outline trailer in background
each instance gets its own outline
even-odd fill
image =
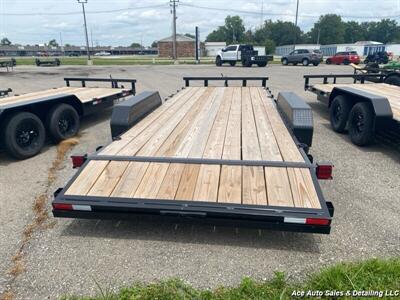
[[[40,152],[45,142],[46,136],[50,136],[53,141],[57,142],[74,136],[79,130],[80,122],[80,118],[112,106],[114,102],[127,96],[135,94],[135,79],[128,79],[88,78],[65,78],[66,87],[52,89],[15,96],[7,97],[0,99],[0,146],[4,145],[9,154],[18,159],[24,159],[35,155]],[[86,87],[87,83],[95,83],[104,82],[111,83],[111,87]],[[79,82],[82,87],[72,87],[70,82]],[[125,82],[131,85],[127,88],[118,85]]]
[[[61,64],[60,58],[59,60],[58,58],[52,59],[47,59],[45,60],[37,58],[36,57],[35,62],[36,66],[60,66]]]
[[[361,74],[340,74],[318,75],[305,75],[305,90],[311,91],[317,95],[317,99],[325,103],[329,107],[330,121],[332,129],[337,132],[342,133],[348,129],[349,134],[352,142],[359,146],[364,146],[373,143],[375,138],[376,132],[380,130],[391,130],[398,131],[398,124],[400,121],[400,87],[384,83],[385,74],[373,74],[363,73]],[[310,84],[310,79],[323,79],[323,84]],[[380,83],[364,83],[370,79],[379,80]],[[348,83],[337,83],[338,79],[345,79]]]
[[[73,157],[74,166],[80,169],[65,187],[57,190],[52,204],[54,217],[108,219],[131,219],[138,215],[155,215],[178,222],[187,221],[225,226],[264,228],[315,233],[330,233],[334,207],[323,195],[317,179],[331,179],[332,166],[328,164],[314,164],[311,155],[307,154],[312,142],[313,124],[311,108],[300,98],[292,93],[280,93],[277,99],[273,99],[266,85],[267,77],[184,77],[186,87],[163,104],[157,92],[145,92],[114,107],[111,123],[113,142],[92,154]],[[223,86],[209,86],[210,81],[222,81]],[[260,81],[262,86],[248,86],[249,81]],[[230,86],[230,81],[239,81],[243,86]],[[201,81],[204,86],[191,86],[192,81]]]

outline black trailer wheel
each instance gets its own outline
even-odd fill
[[[349,65],[350,63],[350,61],[346,59],[346,61],[345,59],[343,63],[345,64],[343,65]]]
[[[384,83],[392,85],[400,86],[400,75],[396,74],[392,74],[394,75],[391,75],[386,78],[385,77]]]
[[[343,133],[345,130],[350,112],[352,106],[350,101],[343,95],[339,95],[334,98],[331,104],[329,114],[330,112],[330,120],[331,126],[334,131],[339,133]]]
[[[76,110],[70,105],[62,103],[53,107],[49,112],[47,116],[46,124],[49,132],[51,136],[55,142],[59,142],[66,139],[74,136],[78,133],[80,124],[79,116]]]
[[[286,65],[284,66],[288,65],[288,59],[287,58],[283,58],[281,62],[282,62],[282,65]]]
[[[261,62],[257,63],[258,67],[266,67],[267,66],[267,62]]]
[[[308,66],[309,64],[309,60],[306,58],[305,57],[302,61],[303,66]]]
[[[318,66],[319,64],[319,62],[314,62],[313,64],[314,66]]]
[[[326,59],[326,64],[330,65],[332,63],[331,59]]]
[[[252,63],[250,59],[251,58],[246,58],[243,63],[243,66],[246,67],[252,67]]]
[[[352,142],[359,146],[363,146],[371,144],[374,140],[375,136],[374,123],[374,113],[372,108],[370,104],[366,102],[360,102],[354,105],[350,113],[349,122],[349,134]]]
[[[235,61],[231,61],[230,63],[229,61],[230,66],[235,66],[236,64],[236,62]]]
[[[219,66],[217,67],[222,66],[222,60],[220,56],[217,56],[216,59],[216,66]]]
[[[4,135],[4,142],[7,152],[12,156],[18,159],[25,159],[33,156],[40,152],[45,142],[45,129],[41,120],[34,114],[27,112],[20,112],[9,117],[5,120]]]

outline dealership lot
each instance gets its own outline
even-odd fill
[[[268,85],[276,96],[279,91],[293,91],[305,98],[313,108],[315,128],[312,153],[316,161],[330,161],[335,165],[334,180],[321,183],[325,197],[336,206],[332,233],[328,236],[206,226],[171,224],[156,218],[142,218],[131,221],[106,221],[57,219],[53,226],[36,231],[24,251],[24,263],[26,270],[14,280],[8,272],[12,265],[12,259],[19,247],[26,225],[31,223],[34,215],[32,204],[37,196],[65,185],[74,173],[67,158],[53,184],[47,188],[48,171],[56,157],[56,147],[50,144],[37,156],[24,161],[14,161],[4,153],[0,152],[0,294],[9,284],[17,299],[55,297],[65,294],[81,294],[96,293],[98,283],[103,287],[126,285],[135,281],[150,281],[175,277],[181,278],[197,286],[212,287],[222,284],[237,284],[245,275],[259,279],[268,278],[276,271],[283,271],[292,278],[302,277],[310,270],[341,261],[349,261],[373,257],[388,257],[400,254],[399,181],[400,141],[398,137],[380,137],[376,144],[367,148],[359,148],[352,144],[347,135],[339,135],[331,131],[326,107],[316,101],[316,96],[303,90],[303,74],[353,73],[351,67],[321,65],[317,67],[287,66],[273,65],[266,68],[256,68],[175,65],[171,66],[149,66],[71,67],[49,68],[17,67],[14,72],[0,72],[0,88],[12,88],[15,93],[26,93],[64,85],[63,77],[76,76],[134,78],[138,80],[137,91],[158,90],[165,98],[183,87],[182,76],[217,76],[221,74],[233,76],[270,76]],[[80,142],[71,152],[86,153],[111,141],[109,123],[110,111],[83,120]]]

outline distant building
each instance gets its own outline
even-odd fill
[[[217,53],[222,49],[226,47],[226,42],[205,42],[205,55],[209,57],[216,57]]]
[[[0,46],[0,56],[43,56],[78,55],[86,55],[86,47],[82,46],[73,46],[55,47],[51,47],[43,45],[10,45]],[[158,53],[157,48],[140,48],[124,47],[120,46],[116,47],[106,46],[97,46],[89,49],[92,55],[99,52],[103,51],[108,52],[112,55],[157,55]]]
[[[195,57],[196,41],[192,38],[181,34],[177,34],[176,37],[177,57]],[[166,38],[159,40],[157,44],[158,52],[160,57],[173,57],[173,36],[171,36]],[[204,43],[200,43],[200,48],[201,54],[204,53]]]

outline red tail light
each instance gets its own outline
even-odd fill
[[[86,160],[87,156],[88,155],[75,155],[71,156],[73,168],[78,168],[82,166]]]
[[[58,203],[54,204],[53,202],[53,208],[57,210],[73,210],[73,206],[70,204],[66,204]]]
[[[333,165],[317,165],[316,171],[316,175],[318,179],[324,180],[328,180],[333,179],[332,175],[333,171]]]
[[[330,220],[329,219],[313,218],[306,218],[306,224],[311,225],[329,225]]]

